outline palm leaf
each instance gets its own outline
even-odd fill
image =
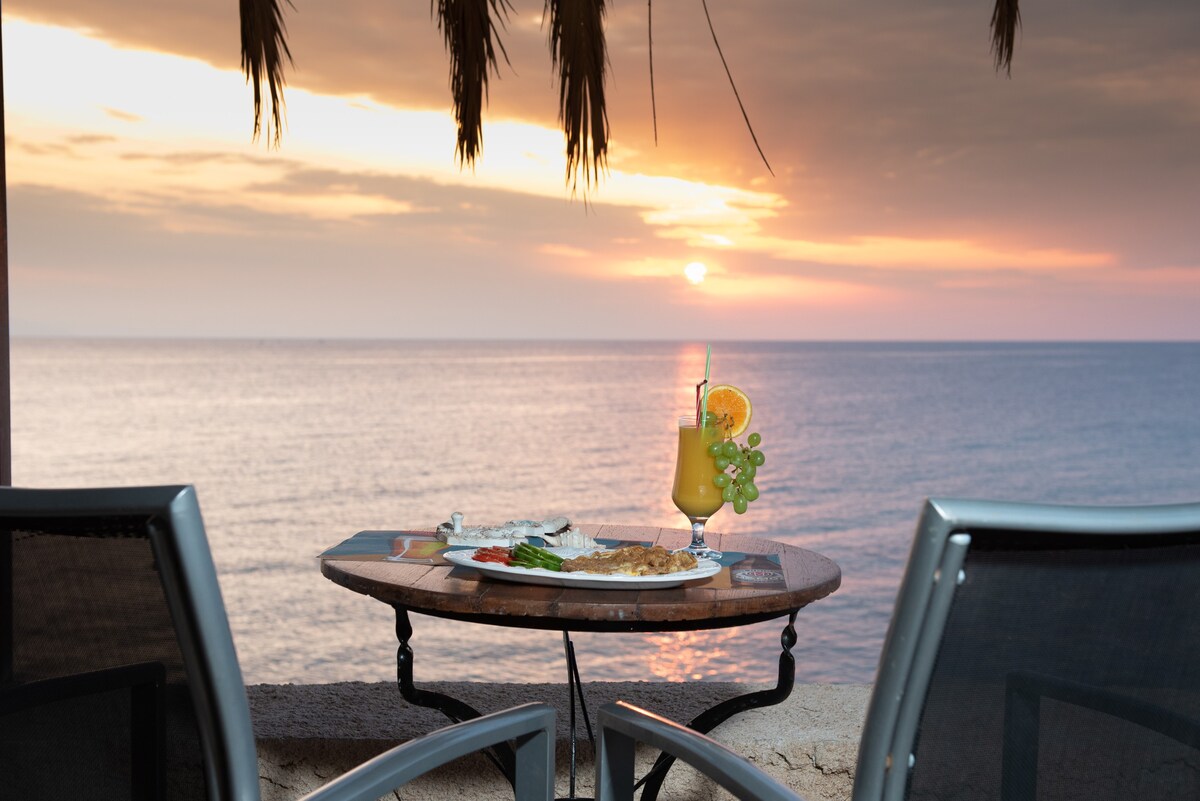
[[[472,165],[482,148],[482,105],[487,96],[489,71],[497,68],[496,47],[508,62],[506,52],[497,35],[493,41],[494,27],[491,14],[495,13],[502,23],[511,7],[506,0],[434,0],[439,28],[443,34],[450,61],[450,80],[457,131],[456,157],[461,165]]]
[[[599,179],[600,172],[607,165],[608,123],[604,88],[607,60],[604,26],[605,0],[546,0],[552,63],[558,70],[560,95],[559,116],[566,137],[567,173],[573,189],[577,186],[579,174],[583,175],[587,188]]]
[[[992,47],[995,57],[995,67],[997,71],[1003,68],[1010,76],[1015,43],[1016,33],[1020,25],[1020,13],[1017,0],[996,0],[991,22],[992,36]]]
[[[268,125],[268,139],[276,146],[280,144],[284,106],[282,94],[284,82],[283,74],[284,58],[291,64],[291,54],[286,42],[281,10],[277,0],[240,0],[242,70],[253,86],[253,104],[254,140],[260,135],[264,101],[262,84],[266,84],[270,97],[271,116]]]
[[[702,5],[710,32],[722,64],[729,80],[735,97],[755,146],[769,173],[774,176],[773,171],[758,141],[750,120],[735,84],[732,74],[721,49],[709,12],[706,0],[702,0]]]
[[[654,141],[657,146],[658,142],[657,133],[657,120],[654,81],[653,56],[652,13],[652,0],[647,0],[647,21],[648,43],[649,79],[650,93]]]

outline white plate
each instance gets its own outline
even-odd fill
[[[500,563],[475,561],[473,557],[477,549],[465,550],[450,550],[443,554],[445,560],[455,565],[475,568],[488,577],[514,582],[566,587],[583,587],[597,589],[630,590],[639,589],[664,589],[678,586],[687,581],[709,577],[720,571],[721,567],[715,560],[700,559],[695,569],[668,574],[639,576],[594,574],[577,572],[565,573],[536,568],[530,569],[505,565]],[[604,549],[600,548],[577,548],[555,547],[546,549],[566,559]]]

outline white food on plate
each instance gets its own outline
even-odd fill
[[[542,521],[523,520],[509,521],[502,525],[480,526],[464,526],[462,522],[464,515],[460,512],[456,512],[451,515],[451,521],[440,524],[436,530],[436,536],[451,545],[461,545],[481,547],[496,545],[511,545],[525,541],[531,536],[551,536],[554,532],[563,531],[570,527],[570,521],[565,517],[557,517]]]
[[[549,534],[542,534],[543,538],[548,545],[575,548],[591,548],[599,545],[596,541],[577,528],[571,528],[557,535]]]

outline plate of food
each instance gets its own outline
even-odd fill
[[[628,546],[616,549],[555,547],[541,548],[523,543],[511,548],[500,547],[453,550],[444,553],[444,558],[452,564],[476,569],[488,577],[507,581],[565,587],[623,590],[672,588],[692,580],[708,578],[722,569],[716,561],[704,559],[699,560],[685,552],[672,552],[660,546]]]

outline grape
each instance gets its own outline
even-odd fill
[[[765,463],[765,454],[757,448],[761,443],[761,435],[756,432],[747,436],[747,445],[741,445],[730,438],[708,444],[706,450],[718,472],[712,478],[713,485],[720,489],[722,501],[731,504],[738,515],[745,514],[750,503],[760,498],[760,491],[754,482],[758,467]],[[706,417],[707,425],[719,425],[723,422],[712,412],[708,412]],[[724,472],[732,466],[735,470]]]
[[[704,424],[706,427],[710,427],[718,422],[718,416],[713,412],[709,411],[705,413],[704,420]]]

